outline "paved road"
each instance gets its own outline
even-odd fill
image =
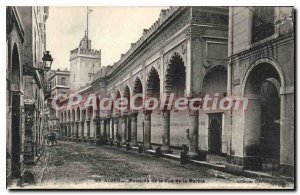
[[[255,180],[247,178],[243,178],[229,174],[214,170],[189,164],[185,165],[180,165],[179,162],[171,160],[159,158],[144,154],[138,154],[131,152],[127,152],[121,149],[108,146],[96,146],[85,143],[64,142],[60,141],[57,146],[48,147],[45,154],[49,156],[47,166],[44,172],[43,183],[55,183],[61,187],[63,187],[69,184],[77,184],[91,182],[109,181],[109,183],[113,183],[133,181],[139,183],[141,182],[145,184],[147,179],[151,181],[161,181],[163,180],[168,183],[175,182],[174,179],[178,179],[179,182],[183,182],[183,179],[195,182],[200,186],[203,181],[205,184],[214,183],[217,187],[221,184],[240,183],[237,181],[255,182]]]

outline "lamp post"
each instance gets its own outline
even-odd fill
[[[51,64],[52,66],[53,59],[49,51],[45,51],[44,54],[43,58],[42,59],[43,63],[42,64],[42,68],[30,66],[28,63],[26,63],[23,65],[23,69],[24,75],[33,75],[35,74],[35,70],[37,70],[41,73],[49,71],[51,68]]]
[[[45,71],[49,71],[51,68],[51,64],[52,66],[53,59],[50,53],[50,51],[45,51],[44,54],[43,59],[42,57],[43,63],[43,70]]]

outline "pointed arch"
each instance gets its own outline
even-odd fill
[[[146,96],[149,97],[155,97],[159,98],[160,96],[160,79],[159,74],[156,68],[152,67],[149,73],[149,77],[148,75],[146,86],[147,86],[146,92]]]
[[[164,89],[167,94],[174,93],[178,97],[184,96],[186,87],[186,70],[184,62],[181,56],[181,55],[176,52],[175,52],[170,59],[168,65],[166,69],[165,80],[165,87]]]

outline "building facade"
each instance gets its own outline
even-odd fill
[[[49,75],[48,81],[50,86],[51,92],[51,98],[52,98],[59,94],[65,97],[68,97],[70,94],[70,84],[71,86],[70,79],[70,71],[66,69],[64,70],[60,70],[58,68],[55,72],[54,70],[50,76]]]
[[[230,63],[228,67],[229,82],[228,89],[228,95],[235,96],[247,97],[250,106],[247,110],[232,112],[232,122],[231,126],[232,136],[230,147],[228,151],[229,163],[246,168],[253,169],[261,168],[261,164],[266,163],[268,164],[273,163],[279,165],[280,173],[286,175],[293,175],[294,167],[294,93],[295,78],[294,75],[295,70],[294,41],[294,28],[293,7],[232,7],[230,11],[229,38],[229,44],[228,51]]]
[[[60,128],[62,138],[79,140],[100,139],[108,140],[123,144],[129,143],[134,146],[141,145],[146,149],[160,146],[162,151],[167,153],[179,149],[184,145],[188,146],[190,158],[206,159],[210,156],[221,157],[225,158],[224,166],[229,170],[235,171],[252,170],[263,170],[263,164],[271,163],[282,174],[290,176],[293,171],[294,127],[294,117],[293,106],[294,98],[294,39],[293,8],[262,7],[263,11],[253,7],[171,7],[161,11],[159,19],[148,29],[144,29],[142,37],[136,42],[131,44],[131,48],[126,53],[121,55],[121,59],[111,66],[101,68],[94,77],[93,81],[77,92],[83,97],[81,101],[71,107],[66,106],[71,98],[66,98],[60,102]],[[210,109],[190,110],[163,109],[153,110],[138,110],[126,109],[120,112],[113,108],[109,110],[94,110],[92,106],[85,106],[89,94],[97,94],[97,108],[102,98],[116,99],[121,98],[129,100],[134,94],[142,94],[143,98],[156,98],[169,97],[172,93],[177,98],[184,97],[188,99],[209,95],[213,98],[234,98],[238,97],[247,98],[249,107],[245,110],[241,109],[233,110]],[[275,143],[274,149],[269,148]]]
[[[62,97],[60,98],[65,98],[69,96],[70,94],[70,71],[66,69],[64,70],[56,69],[58,70],[53,70],[49,72],[47,80],[48,80],[48,86],[50,89],[50,94],[46,101],[46,110],[45,115],[47,118],[47,131],[49,132],[53,131],[58,137],[59,139],[60,134],[60,130],[58,122],[59,121],[59,117],[58,113],[52,106],[52,99],[56,97],[58,95]]]
[[[42,152],[43,148],[44,104],[44,96],[45,86],[44,78],[45,76],[43,71],[39,71],[38,68],[42,68],[43,62],[42,63],[43,54],[46,49],[46,21],[48,17],[48,7],[35,7],[24,6],[20,7],[7,7],[7,38],[7,74],[8,93],[7,106],[9,107],[7,115],[8,119],[7,129],[8,141],[7,156],[11,157],[11,166],[7,166],[10,170],[7,174],[10,179],[21,179],[27,165],[34,164]]]
[[[225,88],[223,80],[218,80],[217,84],[222,95],[226,95],[226,68],[228,28],[228,8],[224,7],[171,7],[170,9],[161,11],[160,17],[149,29],[145,29],[142,36],[136,43],[132,43],[129,52],[121,55],[121,59],[113,65],[101,69],[97,74],[93,82],[87,86],[89,93],[101,94],[105,97],[123,97],[130,98],[133,94],[140,93],[145,97],[160,97],[166,94],[174,93],[176,97],[195,97],[201,95],[208,84],[203,82],[205,76],[215,71],[225,79]],[[79,123],[74,131],[83,136],[92,131],[91,135],[105,135],[111,139],[118,140],[124,143],[128,141],[135,145],[143,142],[147,149],[154,145],[161,145],[164,151],[170,151],[171,147],[180,148],[184,142],[190,146],[190,156],[197,155],[198,149],[204,150],[207,143],[202,141],[203,137],[198,135],[198,129],[204,122],[199,123],[200,118],[198,112],[180,111],[174,110],[165,112],[158,110],[154,112],[129,110],[121,113],[114,112],[91,111],[91,108],[85,109],[80,105],[71,109],[60,110],[61,115],[62,131],[64,136],[69,136],[67,124],[74,121]],[[90,121],[90,125],[85,125],[85,121]],[[185,138],[188,130],[189,137]]]
[[[24,150],[23,140],[24,142],[24,118],[22,114],[25,111],[21,108],[24,106],[24,86],[22,72],[22,65],[23,61],[22,54],[22,49],[24,42],[24,27],[21,21],[20,15],[16,7],[7,7],[6,10],[7,19],[6,24],[6,52],[7,56],[6,77],[7,86],[6,89],[6,122],[6,173],[8,183],[12,179],[20,177],[21,173],[23,169],[24,159],[24,155],[20,152]]]

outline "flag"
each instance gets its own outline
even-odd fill
[[[88,13],[88,14],[92,12],[93,10],[87,7]]]

